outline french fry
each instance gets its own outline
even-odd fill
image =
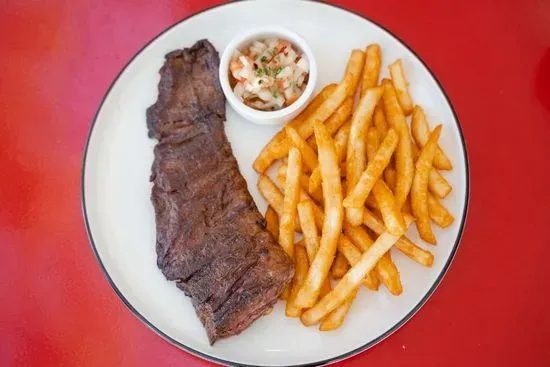
[[[264,175],[260,175],[258,179],[257,187],[260,193],[271,207],[275,210],[279,217],[283,214],[283,205],[284,197],[280,190],[275,184],[268,176]],[[298,218],[296,218],[294,229],[299,232],[301,231]],[[286,172],[285,175],[286,178]]]
[[[350,123],[348,122],[343,125],[334,136],[334,141],[335,149],[338,161],[341,162],[345,158],[350,129]],[[310,175],[308,191],[311,193],[316,192],[321,185],[321,180],[320,169],[318,165]]]
[[[435,167],[431,169],[429,177],[428,186],[429,190],[437,197],[444,198],[452,191],[452,187]],[[411,144],[413,156],[413,161],[416,162],[420,153],[416,143],[412,142]],[[414,117],[414,110],[413,112],[413,119]],[[452,164],[451,167],[452,170]]]
[[[262,150],[254,162],[252,167],[259,173],[263,173],[275,160],[280,159],[287,155],[291,145],[290,141],[288,140],[284,129],[280,130]],[[326,86],[321,91],[300,114],[286,125],[294,128],[295,129],[304,124],[308,117],[312,115],[322,104],[336,90],[337,85],[333,83]]]
[[[448,211],[432,194],[428,193],[428,208],[430,219],[436,223],[439,227],[444,228],[448,227],[454,222],[454,218]]]
[[[336,329],[342,325],[345,318],[357,294],[358,290],[358,289],[351,293],[345,301],[333,311],[326,316],[323,320],[319,328],[320,331],[330,331]]]
[[[325,125],[328,132],[331,136],[335,134],[340,128],[349,118],[352,112],[353,106],[353,97],[348,97],[336,111],[326,120]]]
[[[411,141],[411,150],[413,158],[413,162],[416,162],[420,153],[420,150],[414,141]]]
[[[288,300],[290,293],[291,286],[287,284],[279,296],[279,299],[284,300]]]
[[[374,192],[367,197],[366,202],[365,202],[368,207],[375,209],[379,209],[378,203],[375,198],[374,196]]]
[[[375,269],[378,275],[378,277],[393,295],[400,295],[402,292],[402,288],[399,273],[388,252],[388,253],[384,255],[376,265]],[[362,226],[353,227],[346,223],[344,225],[344,232],[362,252],[366,252],[371,247],[374,242]],[[352,265],[354,264],[350,261]]]
[[[386,231],[386,229],[383,222],[374,213],[368,209],[365,209],[364,214],[363,223],[366,227],[370,228],[373,232],[379,235],[385,231]]]
[[[389,250],[379,261],[376,266],[379,277],[384,285],[386,286],[392,295],[397,296],[401,295],[403,291],[402,284],[400,280],[399,272],[395,264],[392,260]]]
[[[316,110],[312,113],[301,123],[293,126],[303,139],[306,139],[313,134],[313,126],[315,121],[325,122],[339,107],[344,102],[346,98],[352,96],[354,92],[360,76],[364,61],[364,55],[362,51],[358,50],[353,50],[347,65],[345,74],[342,80],[334,90],[320,105]],[[276,159],[284,157],[291,144],[288,138],[277,150]]]
[[[441,174],[436,168],[432,168],[430,172],[428,184],[428,188],[436,197],[441,198],[445,198],[452,190],[452,186],[448,182]],[[413,151],[413,157],[415,163],[418,158],[420,152],[418,148],[414,142],[412,143]]]
[[[401,107],[405,115],[409,115],[412,111],[413,107],[412,101],[410,95],[408,91],[408,81],[406,80],[402,64],[402,60],[400,58],[389,66],[389,69],[393,85],[396,91],[398,100]]]
[[[320,168],[316,167],[312,172],[309,178],[308,187],[308,192],[314,192],[320,188],[321,186],[321,177]]]
[[[381,52],[379,44],[372,44],[367,47],[365,52],[366,56],[365,64],[363,69],[362,78],[362,87],[361,96],[365,93],[367,89],[372,88],[378,85],[378,81],[381,67]]]
[[[305,245],[309,263],[313,262],[319,247],[319,236],[315,219],[314,210],[315,204],[310,200],[303,200],[298,205],[298,213],[304,236],[305,241]],[[330,283],[330,279],[327,277],[324,282],[319,295],[322,296],[330,291],[331,288]]]
[[[258,189],[269,205],[265,215],[265,225],[295,262],[295,273],[292,283],[287,286],[279,297],[287,300],[285,312],[288,317],[298,317],[305,326],[320,322],[319,331],[335,330],[342,325],[362,284],[371,290],[378,290],[381,281],[392,295],[400,295],[403,290],[399,272],[389,252],[392,246],[415,262],[427,267],[433,266],[434,255],[411,241],[404,233],[414,220],[421,238],[427,243],[436,244],[431,222],[443,228],[450,226],[455,219],[440,201],[452,192],[452,186],[438,170],[452,170],[452,163],[438,142],[442,125],[437,125],[431,133],[423,108],[413,105],[401,58],[389,65],[390,79],[383,79],[378,87],[381,64],[381,52],[379,44],[371,44],[364,51],[352,50],[341,82],[326,86],[299,115],[283,127],[263,149],[252,167],[259,172]],[[277,159],[283,162],[276,172],[279,188],[264,173]],[[295,243],[295,232],[303,232],[304,238]],[[340,279],[335,288],[331,288],[331,278]],[[410,131],[405,117],[412,114]]]
[[[298,293],[296,300],[296,305],[300,307],[305,308],[313,306],[318,298],[321,287],[326,278],[332,264],[336,250],[338,241],[341,231],[343,218],[342,193],[339,171],[338,162],[333,142],[324,125],[319,121],[315,121],[314,125],[316,140],[318,148],[318,155],[322,179],[322,185],[324,196],[324,220],[320,246],[313,262],[310,267],[308,274],[303,286]]]
[[[300,200],[303,201],[310,201],[312,204],[313,212],[316,225],[319,230],[322,230],[323,228],[325,217],[324,210],[312,200],[306,192],[305,190],[301,190],[300,195]]]
[[[388,124],[385,117],[383,110],[379,103],[376,107],[374,111],[373,120],[374,125],[377,130],[379,139],[383,140],[384,139],[389,128]]]
[[[309,202],[313,210],[313,214],[316,226],[317,226],[318,230],[322,230],[325,216],[323,210],[307,193],[302,186],[302,190],[300,190],[300,201],[305,202]],[[277,172],[277,178],[283,186],[286,181],[286,166],[283,165]],[[299,220],[297,227],[301,230],[301,226],[299,226]],[[274,184],[271,182],[272,186]]]
[[[390,161],[390,159],[398,144],[399,137],[395,131],[396,130],[390,129],[380,147],[374,154],[369,157],[369,162],[366,169],[363,172],[356,186],[346,197],[344,201],[344,207],[354,207],[363,206],[375,184],[381,176]],[[376,129],[369,130],[374,133],[367,137],[367,145],[371,139],[370,143],[375,147],[378,139],[376,135]]]
[[[386,227],[388,231],[395,234],[399,234],[400,232],[405,230],[403,217],[401,212],[397,207],[395,203],[395,199],[391,191],[383,180],[380,179],[374,184],[371,197],[374,196],[377,205],[370,205],[370,206],[379,210],[380,211]],[[367,142],[367,156],[370,161],[374,161],[380,150],[377,145],[377,139],[373,138],[373,134],[369,134]],[[392,135],[389,132],[387,133],[385,141]],[[394,187],[397,185],[394,182]]]
[[[390,129],[387,134],[382,144],[368,163],[366,169],[362,173],[355,187],[346,197],[343,203],[344,207],[349,208],[363,207],[366,200],[371,191],[387,166],[393,153],[398,145],[399,138],[397,133],[392,129]],[[348,183],[349,186],[349,177],[347,177]],[[352,224],[356,225],[353,221]]]
[[[389,232],[396,235],[402,235],[405,231],[405,227],[402,213],[400,211],[397,207],[393,194],[384,181],[378,180],[374,186],[373,189],[374,196],[378,204],[378,208],[382,215],[386,227]]]
[[[279,219],[278,215],[272,206],[268,206],[266,212],[265,216],[266,224],[266,229],[273,235],[276,240],[278,240],[279,230]]]
[[[304,325],[309,326],[318,322],[328,314],[342,304],[360,285],[365,275],[376,266],[378,262],[384,255],[397,241],[400,237],[384,231],[377,239],[368,251],[364,252],[361,256],[360,260],[347,272],[334,289],[326,295],[316,304],[313,307],[302,313],[301,320]],[[407,226],[411,224],[408,220]]]
[[[303,232],[307,254],[309,261],[312,262],[316,254],[319,247],[319,235],[315,221],[313,206],[311,202],[306,200],[299,203],[297,208],[301,226]]]
[[[336,153],[337,154],[337,158],[341,163],[345,159],[347,151],[347,144],[349,137],[351,126],[351,121],[344,123],[334,136],[334,141]]]
[[[416,163],[416,170],[411,192],[411,204],[414,215],[417,220],[416,225],[421,238],[426,242],[435,245],[437,241],[431,227],[430,218],[428,208],[428,183],[430,170],[432,169],[432,163],[437,147],[437,142],[441,133],[441,125],[438,125],[431,134],[428,141],[422,149],[419,157]]]
[[[353,70],[348,74],[346,74],[344,78],[331,95],[320,105],[318,109],[307,118],[301,125],[296,128],[297,131],[303,139],[306,139],[313,134],[313,125],[315,121],[325,122],[338,108],[351,93],[352,84],[354,79]],[[288,144],[290,144],[290,140],[286,140]]]
[[[297,132],[296,130],[291,127],[285,127],[285,131],[287,135],[291,141],[293,145],[300,151],[305,168],[309,171],[312,171],[318,164],[317,154]]]
[[[411,129],[412,135],[417,145],[422,148],[427,142],[429,138],[430,134],[429,128],[424,111],[421,106],[415,105],[413,111],[411,122]],[[452,170],[453,167],[451,162],[438,143],[433,163],[434,168],[444,170]]]
[[[395,188],[396,180],[396,172],[393,168],[389,167],[388,166],[384,172],[385,181],[392,192],[394,192]],[[410,206],[410,194],[405,201],[402,207],[401,211],[404,213],[412,214],[412,210]]]
[[[331,272],[333,278],[338,279],[342,277],[348,270],[349,268],[349,264],[344,255],[339,251],[338,252],[332,265]]]
[[[346,177],[346,163],[347,162],[343,161],[339,163],[340,171],[340,175],[342,178]]]
[[[289,158],[285,184],[283,204],[283,212],[280,219],[279,228],[279,242],[287,254],[292,258],[294,253],[294,225],[296,218],[296,210],[299,199],[300,191],[300,178],[302,166],[302,161],[300,151],[295,148],[291,148],[289,152]]]
[[[388,186],[392,191],[395,190],[396,176],[396,171],[392,168],[388,167],[384,172],[384,179]]]
[[[277,171],[277,178],[283,187],[286,180],[286,176],[287,164],[282,164]],[[307,191],[309,184],[310,178],[304,172],[300,177],[300,184],[302,189]],[[319,188],[309,195],[317,202],[322,202],[322,192],[319,186]]]
[[[327,120],[325,124],[330,135],[334,135],[344,124],[348,119],[351,114],[353,107],[353,98],[349,96]],[[317,148],[314,136],[310,136],[307,141],[310,146],[311,146],[316,152]]]
[[[309,266],[307,253],[304,247],[299,246],[295,248],[295,255],[294,259],[295,263],[295,271],[290,292],[286,306],[285,313],[287,317],[298,317],[302,314],[302,309],[296,306],[295,302],[296,296],[304,281],[308,271]]]
[[[318,297],[322,298],[325,295],[329,293],[331,289],[332,289],[330,280],[330,276],[327,275],[327,276],[322,285]]]
[[[424,266],[431,267],[433,264],[434,257],[432,253],[419,247],[415,244],[407,237],[403,236],[396,242],[395,247],[412,260]],[[375,233],[379,235],[383,233],[386,230],[383,222],[369,210],[365,208],[363,224],[369,228]]]
[[[366,137],[366,143],[367,143],[366,147],[368,147],[368,144],[369,140],[373,142],[375,147],[378,147],[380,144],[379,134],[378,131],[375,126],[370,126],[367,132]],[[373,151],[371,155],[372,158],[368,158],[369,156],[367,152],[367,160],[370,161],[374,158],[376,151]],[[382,174],[380,178],[383,178]],[[390,157],[390,162],[391,160],[391,155]],[[389,162],[388,165],[389,167]]]
[[[362,71],[364,67],[365,59],[365,54],[362,50],[354,49],[351,53],[347,66],[346,65],[345,75],[352,75],[352,83],[350,88],[350,92],[349,96],[353,96],[361,79]]]
[[[452,191],[452,187],[442,175],[434,168],[432,168],[429,174],[428,188],[436,197],[441,198],[445,198]]]
[[[323,209],[318,206],[315,202],[307,193],[302,187],[299,194],[299,201],[308,201],[312,203],[315,220],[316,225],[320,229],[322,229],[324,218],[324,214]],[[286,181],[286,173],[279,169],[277,176],[277,178],[283,186]],[[299,219],[298,221],[298,226],[301,232],[301,226],[299,226]]]
[[[373,112],[382,94],[382,90],[379,86],[367,90],[359,102],[358,106],[353,115],[351,123],[350,133],[348,141],[346,161],[346,176],[348,187],[348,193],[356,190],[354,189],[360,178],[362,173],[366,166],[365,136],[372,119]],[[346,217],[349,222],[354,225],[358,225],[361,223],[363,214],[362,210],[363,204],[357,205],[349,205],[349,200],[346,206]]]
[[[395,199],[397,207],[400,210],[410,191],[414,174],[414,167],[410,135],[403,111],[398,101],[396,92],[390,80],[385,79],[381,82],[384,88],[383,101],[385,115],[390,127],[396,130],[399,136],[399,143],[395,153],[396,172],[397,174],[395,192]]]
[[[412,260],[423,266],[430,267],[433,265],[434,259],[434,255],[429,251],[425,250],[414,243],[407,237],[403,235],[398,241],[395,246],[400,251]]]
[[[338,248],[339,254],[342,254],[351,266],[355,265],[359,260],[361,256],[362,251],[359,250],[349,238],[349,237],[345,235],[341,235],[338,244]],[[371,290],[376,291],[379,289],[379,279],[376,271],[374,270],[367,273],[362,283],[366,287]]]
[[[414,215],[413,214],[410,201],[410,195],[409,195],[406,200],[402,207],[402,213],[406,213],[410,215]]]

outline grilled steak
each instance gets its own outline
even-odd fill
[[[158,87],[158,101],[147,110],[147,124],[150,137],[158,138],[151,177],[153,184],[151,199],[155,210],[157,238],[156,242],[157,264],[167,279],[176,281],[179,288],[192,298],[192,302],[212,344],[218,339],[238,334],[263,314],[277,301],[277,297],[293,276],[293,267],[290,260],[265,228],[265,222],[248,191],[224,131],[225,101],[218,79],[218,53],[207,40],[200,40],[193,47],[167,53],[164,66],[160,70],[161,77]]]

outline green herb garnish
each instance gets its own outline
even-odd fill
[[[271,73],[271,75],[275,77],[276,76],[282,71],[282,67],[278,67],[276,68],[270,69]]]

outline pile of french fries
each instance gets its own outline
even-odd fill
[[[452,163],[438,143],[441,132],[441,124],[430,130],[423,109],[412,102],[401,59],[389,65],[390,78],[379,82],[382,56],[380,46],[374,43],[365,49],[352,51],[341,83],[326,85],[301,114],[284,126],[261,151],[253,166],[259,174],[258,189],[269,205],[265,216],[268,229],[295,263],[295,273],[292,283],[280,296],[286,300],[286,316],[299,317],[305,326],[319,323],[322,331],[337,329],[343,322],[362,284],[370,291],[378,291],[381,282],[395,297],[403,292],[400,275],[389,251],[393,246],[414,261],[429,268],[433,263],[434,255],[404,236],[408,228],[414,221],[421,239],[429,244],[436,245],[432,224],[445,228],[455,220],[439,200],[445,198],[453,188],[439,172],[452,169]],[[277,160],[282,162],[276,175],[279,186],[265,173]],[[304,234],[298,242],[296,232]],[[407,120],[410,115],[410,129]]]

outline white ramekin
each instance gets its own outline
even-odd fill
[[[232,108],[239,114],[246,119],[257,124],[270,125],[281,124],[297,116],[305,107],[311,98],[314,90],[317,78],[317,65],[312,51],[304,39],[295,33],[284,28],[276,26],[270,26],[266,27],[254,28],[241,33],[232,39],[223,52],[220,63],[219,74],[220,83],[226,98]],[[281,38],[289,41],[305,54],[309,62],[309,78],[305,89],[301,96],[293,103],[289,106],[277,111],[262,111],[254,109],[246,105],[235,96],[229,83],[229,64],[236,49],[240,48],[255,40],[260,39],[271,38],[269,37]]]

